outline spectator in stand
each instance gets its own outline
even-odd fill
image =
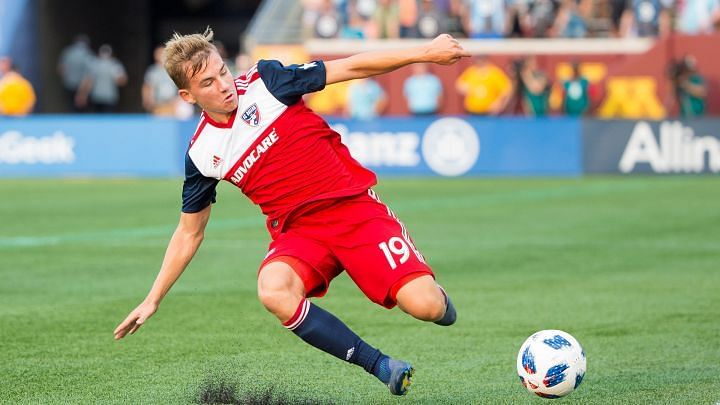
[[[447,32],[453,35],[457,35],[459,37],[467,37],[467,33],[465,30],[464,22],[465,18],[464,18],[466,11],[464,2],[467,0],[436,0],[437,8],[445,15],[447,15]]]
[[[372,78],[368,78],[353,81],[348,88],[348,102],[346,106],[349,117],[361,120],[370,120],[379,116],[385,108],[387,104],[387,98],[385,93],[381,86]]]
[[[467,0],[465,7],[466,9],[465,18],[465,30],[469,38],[501,38],[505,36],[506,32],[507,18],[505,4],[504,0]]]
[[[399,38],[400,29],[399,20],[399,8],[396,0],[378,0],[373,17],[373,33],[372,38],[389,39],[394,39]]]
[[[442,32],[447,32],[447,22],[449,17],[438,8],[433,0],[421,0],[421,2],[417,24],[417,28],[418,36],[422,38],[434,38]]]
[[[348,12],[350,7],[350,0],[332,0],[335,7],[335,10],[340,21],[341,25],[347,25],[349,21],[349,16]]]
[[[585,21],[578,11],[578,0],[563,0],[557,14],[552,31],[554,37],[571,38],[583,38],[587,36],[588,27]]]
[[[350,7],[354,8],[358,13],[360,17],[366,20],[371,20],[376,12],[377,4],[377,0],[351,0],[349,3],[351,4]]]
[[[680,62],[674,75],[675,90],[680,111],[680,115],[685,118],[701,116],[705,115],[706,109],[707,87],[704,79],[697,69],[697,62],[694,56],[690,55],[686,55]]]
[[[471,114],[492,115],[498,115],[504,111],[512,94],[512,84],[505,72],[492,63],[484,56],[477,56],[474,64],[466,69],[458,78],[456,82],[456,88],[459,93],[464,96],[464,107],[467,112]]]
[[[90,44],[89,38],[85,35],[78,35],[72,44],[63,49],[60,56],[57,69],[62,81],[66,97],[67,105],[68,109],[79,113],[80,111],[75,102],[76,94],[81,83],[87,72],[88,67],[94,58],[93,54],[89,46]]]
[[[555,0],[535,0],[531,2],[525,21],[527,26],[524,29],[527,35],[536,38],[543,38],[551,36],[552,33],[550,31],[553,26],[556,16],[558,10],[558,6]]]
[[[520,65],[515,68],[519,70],[518,82],[519,88],[519,94],[522,108],[525,114],[531,116],[545,116],[548,112],[550,91],[551,86],[547,76],[539,67],[535,56],[527,56]]]
[[[157,116],[174,116],[179,102],[178,90],[174,83],[165,70],[163,64],[163,56],[164,46],[157,46],[154,51],[154,63],[147,68],[144,77],[144,81],[142,89],[142,99],[145,110]]]
[[[91,111],[96,112],[112,112],[116,109],[119,99],[119,87],[124,86],[127,82],[127,78],[124,67],[117,59],[113,57],[113,52],[110,45],[105,44],[100,47],[98,57],[94,58],[90,64],[87,72],[78,90],[76,97],[76,103],[80,109],[89,106]]]
[[[611,33],[613,37],[622,37],[621,26],[621,22],[626,6],[627,0],[607,0],[608,15],[611,25]]]
[[[345,7],[347,18],[347,24],[341,27],[340,36],[341,38],[354,39],[361,39],[367,37],[366,33],[369,22],[360,12],[356,6],[356,0],[351,0],[346,3]]]
[[[671,6],[672,0],[629,0],[621,18],[620,25],[620,34],[624,37],[653,37],[664,36],[669,32],[670,24],[670,17],[668,9]]]
[[[572,64],[572,77],[562,83],[563,91],[563,113],[572,116],[580,116],[585,115],[590,109],[589,82],[580,72],[580,64],[575,60]]]
[[[323,0],[317,12],[317,16],[315,20],[314,31],[315,36],[319,38],[335,38],[339,35],[343,23],[332,0]]]
[[[9,57],[0,57],[0,115],[9,116],[23,116],[29,114],[32,110],[36,101],[35,93],[32,84],[21,75]]]
[[[429,67],[425,64],[414,64],[412,67],[412,75],[405,80],[403,88],[403,92],[410,112],[415,115],[427,115],[437,113],[441,104],[443,91],[441,82],[438,77],[429,72]]]
[[[529,5],[529,0],[509,0],[506,9],[507,19],[506,17],[507,24],[506,37],[518,38],[525,36],[525,28],[528,23],[528,17],[527,17]]]
[[[316,24],[321,13],[322,7],[324,0],[302,0],[301,4],[303,8],[302,20],[303,34],[303,38],[309,38],[316,35],[315,30]]]
[[[715,29],[715,25],[720,23],[720,0],[686,0],[678,3],[677,16],[677,28],[680,32],[691,35],[712,33]]]
[[[461,6],[461,0],[429,0],[431,4],[432,2],[432,7],[442,14],[448,16],[451,14],[453,3],[459,3]],[[421,3],[428,0],[424,0],[420,0]]]
[[[418,36],[417,28],[418,16],[418,7],[417,0],[398,0],[399,28],[399,36],[402,38],[417,38]]]

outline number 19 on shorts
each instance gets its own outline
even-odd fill
[[[399,264],[404,264],[410,258],[410,249],[407,243],[402,238],[394,236],[390,238],[387,242],[383,241],[378,246],[383,252],[392,270],[396,269]]]

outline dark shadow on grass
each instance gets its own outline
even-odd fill
[[[254,390],[242,390],[237,387],[237,384],[216,379],[208,379],[199,388],[199,392],[197,398],[198,404],[221,404],[244,405],[288,405],[292,404],[307,405],[331,405],[332,402],[300,398],[290,398],[287,394],[275,392],[275,388],[271,386]]]

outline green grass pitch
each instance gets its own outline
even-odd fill
[[[0,403],[193,403],[207,382],[235,386],[240,393],[268,389],[295,402],[391,404],[395,403],[452,404],[544,403],[523,389],[515,372],[516,353],[525,338],[539,329],[564,329],[584,344],[589,369],[580,389],[558,403],[616,404],[659,403],[717,404],[720,400],[720,177],[607,177],[572,179],[384,179],[375,190],[403,221],[458,307],[458,323],[449,329],[414,320],[397,310],[388,311],[369,302],[344,274],[334,281],[327,297],[314,301],[337,315],[366,340],[387,353],[412,362],[417,369],[410,395],[395,399],[373,376],[304,344],[266,312],[256,298],[256,270],[269,242],[259,210],[229,185],[222,185],[204,243],[196,258],[162,304],[158,313],[135,335],[116,343],[111,331],[148,292],[179,214],[180,180],[1,180],[0,190]]]

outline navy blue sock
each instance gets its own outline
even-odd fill
[[[456,310],[449,297],[442,287],[440,287],[440,291],[441,290],[445,298],[446,306],[446,310],[444,316],[439,320],[434,322],[437,324],[443,326],[449,326],[455,323],[457,318]]]
[[[309,344],[342,360],[359,365],[385,383],[389,380],[389,373],[385,372],[387,367],[381,367],[387,357],[379,350],[366,343],[334,315],[311,303],[307,299],[303,299],[293,317],[283,325]]]

